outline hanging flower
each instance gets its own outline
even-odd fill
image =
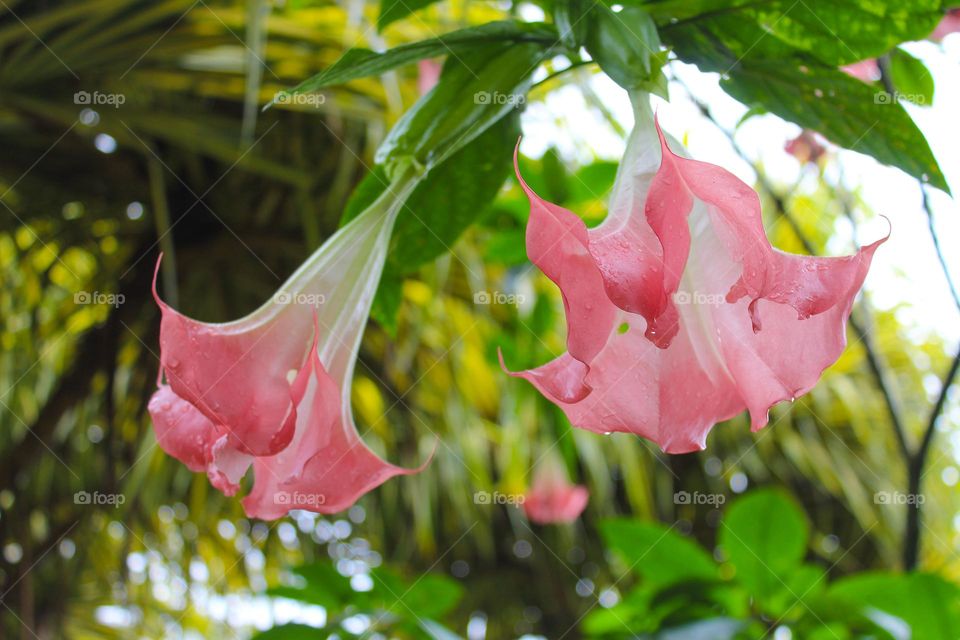
[[[585,509],[589,498],[589,493],[585,486],[571,484],[562,465],[549,459],[538,465],[531,487],[524,497],[523,508],[528,518],[533,522],[540,524],[569,523],[575,521]]]
[[[148,405],[159,446],[195,472],[206,472],[212,484],[227,495],[234,495],[246,471],[253,466],[254,486],[242,503],[248,516],[275,520],[295,508],[331,514],[348,508],[361,496],[393,476],[414,473],[423,469],[404,469],[383,461],[359,438],[351,412],[350,387],[361,338],[382,270],[393,224],[412,183],[398,195],[388,193],[323,244],[262,307],[243,319],[221,324],[205,323],[186,317],[164,303],[156,293],[156,275],[153,294],[162,312],[160,336],[162,382]]]
[[[615,183],[608,216],[602,224],[590,231],[574,213],[541,199],[520,179],[532,207],[525,237],[528,256],[561,290],[568,325],[567,352],[544,366],[512,374],[528,380],[564,411],[574,425],[596,432],[631,432],[656,442],[668,453],[682,453],[704,448],[708,431],[717,423],[749,410],[753,431],[766,426],[771,405],[807,393],[845,348],[845,323],[880,240],[847,257],[823,258],[787,254],[772,248],[765,235],[757,193],[723,168],[674,155],[658,128],[645,98],[635,101],[636,123]]]

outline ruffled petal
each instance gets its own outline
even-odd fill
[[[349,395],[341,392],[314,352],[309,364],[306,388],[300,408],[294,437],[288,448],[274,456],[257,458],[254,463],[255,484],[252,491],[242,502],[248,516],[264,519],[280,518],[292,509],[303,509],[323,513],[334,513],[349,508],[363,495],[394,476],[412,474],[423,470],[430,459],[418,468],[407,469],[385,462],[365,445],[357,432],[350,410]]]
[[[167,454],[179,460],[193,472],[206,472],[214,486],[229,496],[237,492],[239,482],[252,462],[252,458],[229,447],[226,436],[221,435],[210,420],[190,403],[176,395],[169,385],[161,385],[151,398],[148,407],[158,444]]]
[[[567,344],[570,355],[582,362],[587,362],[597,354],[605,343],[611,329],[616,311],[603,291],[603,278],[588,248],[588,236],[586,227],[582,220],[570,211],[541,199],[525,182],[520,174],[517,159],[519,143],[514,155],[516,175],[530,202],[530,215],[526,231],[526,245],[529,259],[560,288],[569,327]]]

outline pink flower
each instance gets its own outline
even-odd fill
[[[418,91],[421,96],[425,95],[430,92],[438,82],[442,69],[442,65],[438,60],[430,59],[423,59],[418,62],[418,72],[417,83]]]
[[[254,467],[254,489],[241,501],[248,516],[275,520],[295,508],[330,514],[350,507],[358,498],[393,476],[418,472],[385,463],[363,443],[355,427],[350,404],[350,383],[369,309],[381,273],[394,220],[408,190],[403,197],[383,198],[324,243],[262,307],[243,319],[221,324],[204,323],[187,317],[167,306],[153,290],[161,312],[161,375],[166,378],[148,404],[159,446],[193,471],[206,472],[213,486],[232,496],[249,467]]]
[[[869,58],[849,65],[842,66],[840,69],[849,75],[864,82],[871,83],[880,79],[881,75],[879,66],[877,60],[873,58]]]
[[[523,504],[524,511],[530,520],[539,524],[567,523],[575,521],[586,507],[589,497],[589,493],[585,486],[571,484],[561,466],[547,461],[539,465],[531,487],[525,496]]]
[[[936,42],[940,42],[948,35],[956,32],[960,32],[960,9],[953,9],[948,11],[928,38],[930,40]]]
[[[826,149],[815,132],[805,129],[804,128],[798,136],[788,141],[784,146],[784,150],[795,157],[800,163],[817,163],[820,158],[826,153]]]
[[[845,348],[845,323],[880,240],[847,257],[819,258],[787,254],[772,248],[765,235],[758,196],[750,187],[720,167],[673,154],[643,98],[635,106],[637,122],[619,170],[606,220],[591,230],[572,212],[541,199],[520,179],[532,207],[526,233],[527,256],[560,288],[568,321],[567,352],[541,367],[511,374],[526,379],[566,413],[573,425],[596,432],[631,432],[654,441],[667,453],[682,453],[704,448],[707,434],[715,424],[749,410],[753,431],[766,425],[771,405],[807,393]]]

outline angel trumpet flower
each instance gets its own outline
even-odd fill
[[[541,199],[519,178],[532,207],[525,236],[528,256],[561,290],[568,326],[567,353],[538,368],[511,374],[529,380],[544,396],[562,408],[574,426],[601,433],[630,432],[653,441],[670,454],[704,449],[709,429],[748,409],[754,432],[766,425],[771,405],[807,393],[845,348],[845,324],[880,240],[847,257],[810,257],[783,253],[771,247],[762,223],[759,197],[749,186],[721,167],[681,157],[672,151],[650,111],[646,96],[635,97],[636,122],[614,186],[608,216],[601,225],[589,230],[576,214]]]
[[[414,473],[423,469],[404,469],[383,461],[364,444],[356,430],[350,404],[350,385],[362,335],[383,267],[394,220],[415,182],[409,181],[395,191],[390,189],[367,210],[332,236],[283,284],[270,301],[243,319],[221,324],[204,323],[184,316],[164,303],[153,288],[161,312],[161,373],[168,383],[161,384],[148,405],[160,447],[195,472],[206,472],[212,484],[227,495],[234,495],[245,472],[253,466],[254,486],[242,502],[248,516],[275,520],[295,508],[331,514],[349,507],[361,496],[393,476]]]
[[[539,465],[531,486],[524,498],[523,507],[528,518],[533,522],[541,524],[569,523],[575,521],[585,509],[590,495],[586,487],[571,484],[565,471],[559,463],[549,459]]]

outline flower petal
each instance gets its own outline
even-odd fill
[[[238,484],[253,459],[227,447],[227,438],[219,433],[211,421],[190,403],[176,395],[169,385],[161,385],[153,395],[148,405],[158,444],[166,453],[181,461],[193,472],[206,472],[214,486],[229,496],[238,490]]]
[[[588,234],[584,222],[570,211],[541,199],[525,182],[519,172],[518,158],[519,142],[514,153],[515,174],[530,202],[531,211],[526,231],[526,243],[528,256],[561,290],[569,328],[567,345],[570,355],[582,362],[587,362],[597,354],[606,342],[616,311],[604,293],[601,274],[588,249]]]
[[[430,459],[418,468],[407,469],[385,462],[365,445],[357,432],[350,409],[349,393],[342,393],[313,350],[308,364],[306,389],[299,409],[295,434],[288,448],[274,456],[257,458],[254,462],[255,483],[252,491],[242,502],[248,516],[264,519],[280,518],[292,509],[303,509],[323,513],[334,513],[349,508],[363,495],[394,476],[412,474],[423,470]]]

